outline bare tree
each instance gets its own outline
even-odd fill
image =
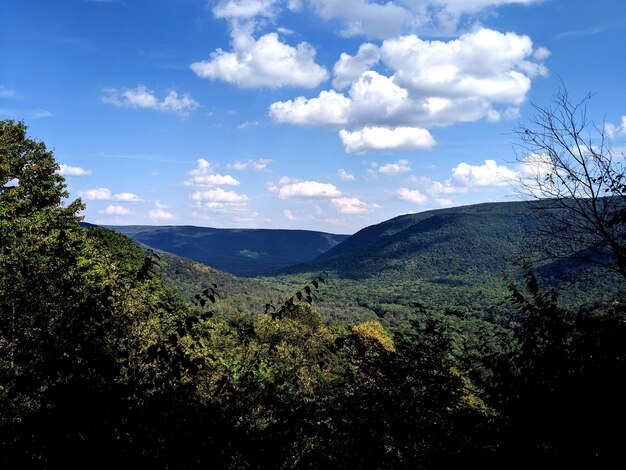
[[[562,88],[555,95],[551,104],[544,108],[534,106],[536,113],[527,125],[521,124],[515,131],[519,139],[517,159],[524,169],[520,178],[521,191],[531,201],[539,220],[539,234],[536,247],[544,259],[575,258],[608,268],[626,277],[626,178],[624,174],[624,155],[615,153],[611,148],[610,137],[604,124],[600,128],[587,118],[587,104],[592,96],[588,95],[579,102],[572,102],[566,89]]]

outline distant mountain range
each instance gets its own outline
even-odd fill
[[[244,229],[223,229],[188,226],[136,226],[104,226],[107,228],[123,234],[139,243],[202,263],[219,270],[240,276],[249,277],[272,274],[288,266],[312,260],[346,239],[349,235],[339,235],[321,232],[301,230]]]
[[[263,285],[280,289],[296,289],[323,271],[329,272],[329,284],[322,290],[320,300],[393,316],[395,311],[405,311],[415,301],[443,309],[460,307],[469,312],[485,312],[505,299],[507,295],[507,284],[512,280],[519,283],[521,271],[514,263],[515,259],[528,250],[528,237],[536,237],[537,221],[530,206],[524,202],[501,202],[456,207],[403,215],[363,229],[351,236],[296,230],[249,230],[221,229],[181,226],[112,226],[108,227],[148,246],[196,261],[220,270],[247,277],[264,276]],[[572,305],[584,305],[594,299],[608,298],[622,284],[620,280],[574,261],[546,262],[536,268],[543,287],[557,287],[565,302]]]

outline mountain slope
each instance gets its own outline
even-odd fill
[[[329,272],[330,286],[323,294],[324,300],[348,302],[373,310],[382,315],[405,311],[412,303],[417,302],[442,310],[451,309],[499,317],[502,303],[508,294],[507,285],[512,280],[519,283],[521,271],[513,261],[528,248],[528,237],[536,237],[537,222],[529,205],[523,202],[481,204],[436,210],[400,216],[362,230],[313,260],[283,269],[279,282],[297,282],[322,270]],[[579,306],[611,296],[621,284],[621,280],[575,261],[558,261],[544,264],[537,269],[542,288],[557,287],[565,304]]]
[[[301,230],[237,229],[221,229],[187,226],[106,226],[110,229],[128,236],[137,242],[205,264],[219,270],[246,277],[271,274],[284,267],[313,259],[347,238],[349,236]]]
[[[519,250],[525,235],[532,233],[534,226],[532,215],[524,202],[492,203],[429,211],[423,213],[403,215],[364,229],[311,261],[287,268],[282,272],[291,273],[313,271],[321,269],[334,270],[343,277],[362,278],[388,271],[423,277],[461,275],[487,271],[503,270],[509,266]]]

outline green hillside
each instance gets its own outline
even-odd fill
[[[249,277],[272,274],[287,266],[311,260],[347,238],[349,236],[302,230],[236,229],[222,229],[188,226],[108,226],[108,228],[128,236],[138,242],[154,248],[172,253],[236,275]]]
[[[441,309],[460,309],[467,312],[500,316],[499,303],[506,295],[508,282],[519,279],[520,270],[514,262],[522,254],[527,254],[528,240],[534,236],[537,223],[529,206],[524,202],[507,202],[482,204],[428,211],[421,213],[404,215],[364,229],[310,262],[292,266],[283,270],[279,282],[297,284],[321,269],[328,271],[333,281],[325,293],[325,298],[346,302],[350,301],[384,315],[394,316],[415,301]],[[601,273],[575,262],[553,262],[536,267],[543,285],[558,287],[564,303],[579,306],[613,294],[618,282],[605,272]]]

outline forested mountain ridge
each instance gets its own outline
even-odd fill
[[[339,235],[305,230],[259,229],[223,229],[188,226],[107,226],[105,227],[128,236],[139,243],[202,263],[219,270],[242,276],[250,277],[271,274],[286,266],[311,260],[346,239],[349,235]]]
[[[481,315],[497,306],[505,295],[510,281],[520,279],[520,258],[533,256],[529,247],[536,243],[538,221],[533,205],[524,201],[479,204],[434,210],[400,216],[363,229],[312,261],[284,268],[277,282],[297,284],[320,270],[328,271],[333,282],[323,294],[324,299],[344,302],[352,300],[358,305],[375,311],[382,315],[405,312],[413,302],[419,302],[439,310],[456,309]],[[621,284],[619,277],[573,260],[554,260],[534,265],[537,275],[545,286],[558,287],[565,305],[578,307],[613,297]],[[506,311],[496,314],[507,316]]]
[[[511,260],[516,256],[525,236],[533,232],[534,222],[531,210],[525,202],[489,203],[434,210],[413,214],[403,215],[363,229],[311,261],[283,269],[285,273],[302,272],[322,268],[335,270],[343,277],[364,277],[390,270],[423,277],[467,274],[473,271],[501,269],[511,265]]]

